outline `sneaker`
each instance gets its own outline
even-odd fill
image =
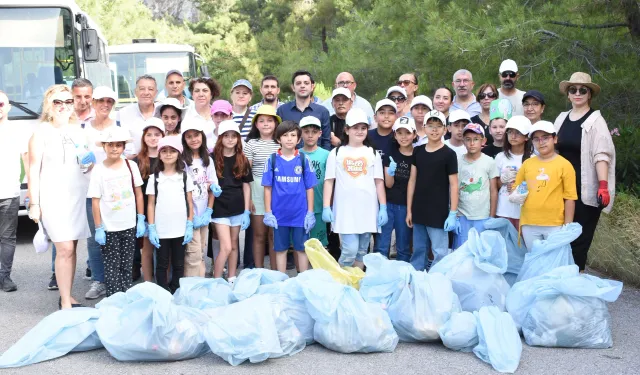
[[[54,272],[51,277],[50,282],[48,285],[48,290],[58,290],[58,286],[57,282],[56,275]]]
[[[89,290],[85,295],[85,298],[90,300],[92,299],[96,299],[102,296],[106,296],[106,287],[104,283],[101,283],[97,281],[93,281]]]
[[[1,289],[5,292],[12,292],[17,290],[17,286],[16,285],[11,279],[8,275],[0,282]]]
[[[235,275],[234,277],[227,278],[229,279],[227,280],[231,288],[232,289],[233,289],[235,282],[237,278]]]
[[[90,268],[87,268],[85,272],[85,277],[84,275],[83,279],[88,280],[92,280],[92,272]]]

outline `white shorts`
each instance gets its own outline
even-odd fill
[[[217,218],[212,218],[211,221],[212,223],[230,226],[231,227],[241,226],[242,218],[243,214],[233,216],[229,217]]]

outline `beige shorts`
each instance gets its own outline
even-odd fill
[[[255,208],[255,212],[252,212],[252,214],[257,215],[265,215],[264,196],[264,188],[261,184],[261,178],[260,181],[255,181],[251,182],[251,197],[253,204]]]

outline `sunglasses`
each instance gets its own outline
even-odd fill
[[[68,106],[72,106],[74,104],[74,100],[72,99],[71,99],[64,101],[56,99],[52,101],[52,102],[54,106],[61,106],[64,104]]]
[[[4,102],[0,102],[0,108],[3,108],[4,107],[6,103]]]
[[[504,78],[510,77],[511,78],[515,78],[517,74],[518,73],[510,71],[506,71],[501,73],[501,76]]]
[[[416,84],[416,83],[410,80],[398,80],[397,83],[398,86],[408,86],[410,84]]]
[[[573,95],[575,95],[578,91],[580,94],[581,95],[586,95],[589,91],[589,89],[585,87],[580,87],[579,89],[574,86],[570,86],[572,87],[569,87],[568,92]]]
[[[402,96],[389,96],[388,99],[390,99],[392,101],[398,103],[396,102],[402,103],[406,101],[406,97]]]
[[[489,92],[491,93],[481,93],[476,97],[480,100],[482,100],[486,98],[493,99],[497,98],[497,94],[493,92]]]

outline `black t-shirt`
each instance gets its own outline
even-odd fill
[[[250,168],[247,175],[239,179],[235,178],[233,172],[233,168],[235,164],[237,155],[228,157],[224,156],[224,165],[222,173],[222,177],[219,181],[219,185],[222,190],[222,194],[214,200],[213,214],[212,218],[221,218],[235,216],[243,213],[245,209],[244,202],[243,187],[243,183],[249,183],[253,181],[253,176]]]
[[[380,135],[376,129],[371,129],[368,133],[368,138],[371,143],[373,147],[380,155],[383,160],[386,157],[390,154],[392,146],[393,132],[392,132],[385,136]]]
[[[330,122],[331,130],[337,138],[342,139],[342,134],[344,133],[344,129],[345,125],[346,124],[345,119],[341,119],[334,114],[330,116]],[[333,149],[334,147],[332,144],[331,148]]]
[[[482,148],[481,152],[495,159],[496,155],[503,151],[503,148],[492,144]]]
[[[595,111],[591,108],[586,114],[576,121],[571,121],[568,114],[565,119],[558,134],[558,139],[557,143],[558,153],[570,162],[574,168],[577,177],[576,180],[578,194],[580,194],[581,156],[582,125],[587,118]]]
[[[386,189],[386,194],[387,202],[393,204],[407,206],[407,187],[413,161],[413,155],[407,156],[401,153],[398,147],[392,147],[390,155],[393,159],[397,166],[394,178],[394,183],[392,187]],[[384,167],[388,167],[390,163],[389,157],[385,157],[383,160]]]
[[[427,152],[425,146],[421,146],[414,149],[413,158],[413,164],[417,169],[416,184],[413,199],[413,205],[411,208],[413,222],[419,224],[434,228],[443,228],[444,224],[449,212],[450,191],[449,176],[458,173],[457,155],[453,150],[445,146],[433,152]]]
[[[487,145],[492,145],[494,141],[492,136],[490,133],[489,129],[489,125],[483,122],[479,115],[478,115],[471,117],[471,123],[475,123],[479,124],[483,127],[485,134],[486,139],[485,148],[486,146]]]
[[[147,213],[148,201],[148,197],[146,194],[147,187],[149,179],[149,177],[145,178],[147,179],[143,178],[142,192],[143,194],[144,207],[143,210],[146,217]],[[153,175],[159,160],[157,157],[149,157],[150,168],[149,171],[149,175]],[[137,157],[132,160],[135,162],[139,165],[139,160]]]

